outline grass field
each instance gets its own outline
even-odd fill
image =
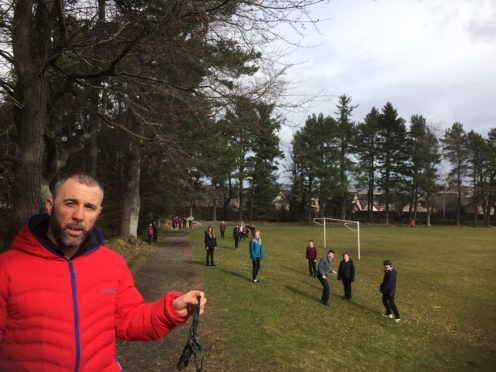
[[[266,257],[263,261],[258,284],[251,283],[251,263],[248,252],[248,240],[240,242],[239,252],[233,252],[232,223],[223,241],[218,238],[218,248],[215,254],[217,267],[204,267],[203,230],[197,230],[190,236],[202,281],[209,300],[208,312],[202,325],[216,333],[218,342],[214,350],[209,350],[210,357],[218,358],[220,353],[230,371],[283,371],[376,370],[434,370],[457,371],[468,370],[495,371],[496,364],[496,228],[448,227],[417,228],[395,227],[362,227],[362,258],[357,260],[355,235],[345,229],[328,230],[327,245],[338,253],[332,267],[337,269],[342,253],[347,250],[354,261],[357,272],[352,302],[343,301],[341,283],[331,277],[331,308],[320,305],[321,286],[317,279],[309,277],[304,256],[307,239],[314,239],[320,256],[324,255],[322,227],[269,224],[256,226],[261,230]],[[383,309],[378,288],[383,276],[382,260],[390,258],[398,272],[396,302],[403,321],[399,324],[380,315]]]

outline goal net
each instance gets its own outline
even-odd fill
[[[337,243],[346,243],[346,241],[349,241],[349,236],[347,236],[350,232],[354,233],[353,244],[356,244],[358,260],[360,260],[361,253],[360,246],[360,223],[357,221],[337,219],[333,218],[322,217],[320,218],[314,218],[313,222],[323,227],[323,235],[324,249],[327,249],[327,230],[331,228],[335,235],[339,235],[342,240]]]

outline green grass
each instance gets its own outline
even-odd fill
[[[204,266],[203,231],[195,230],[190,239],[208,299],[206,322],[218,336],[216,351],[228,359],[233,371],[262,371],[375,370],[494,370],[496,363],[496,228],[447,227],[419,228],[383,227],[362,227],[362,258],[358,262],[353,234],[345,229],[328,229],[328,246],[337,252],[333,267],[337,269],[342,253],[348,250],[358,271],[353,286],[353,301],[343,301],[341,283],[331,278],[331,308],[320,305],[321,285],[317,280],[308,276],[304,255],[308,239],[314,239],[320,257],[324,255],[321,227],[309,226],[265,224],[256,226],[261,230],[266,259],[262,261],[259,284],[251,284],[251,263],[248,252],[248,240],[241,242],[239,251],[235,253],[229,228],[226,240],[218,240],[215,268]],[[383,276],[382,260],[390,258],[398,272],[396,302],[402,317],[401,325],[380,316],[383,309],[378,288]]]

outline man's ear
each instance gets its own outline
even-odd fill
[[[45,204],[46,210],[49,216],[50,215],[51,215],[53,207],[53,199],[52,197],[48,197],[46,200]]]

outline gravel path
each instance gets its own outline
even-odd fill
[[[176,290],[185,292],[193,288],[201,289],[199,278],[195,268],[198,264],[193,257],[186,231],[176,233],[170,233],[162,235],[158,243],[153,246],[153,252],[138,272],[134,274],[136,286],[143,296],[146,302],[153,301],[159,298],[168,291]],[[179,357],[187,340],[191,319],[185,326],[175,329],[165,338],[159,341],[135,342],[117,342],[117,353],[118,359],[124,371],[174,371]],[[194,360],[192,359],[186,371],[194,371]],[[203,338],[200,338],[201,343],[205,346]]]

